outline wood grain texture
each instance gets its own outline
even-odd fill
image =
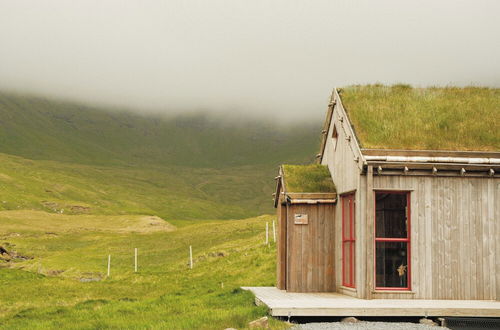
[[[278,226],[277,249],[277,287],[280,289],[286,289],[286,257],[287,253],[286,248],[287,235],[286,228],[287,210],[286,206],[279,202],[277,210]]]
[[[401,176],[396,177],[374,175],[374,188],[387,187],[403,190],[411,190],[411,217],[412,221],[411,232],[412,239],[411,248],[412,296],[416,299],[449,299],[492,300],[499,299],[499,246],[500,180],[496,178],[475,178],[459,177],[455,178],[439,177]],[[400,297],[405,294],[390,293],[375,293],[374,298],[391,298]]]
[[[375,299],[371,300],[361,299],[337,293],[290,293],[270,287],[252,287],[243,289],[252,291],[255,295],[257,300],[266,305],[270,310],[270,314],[274,316],[397,316],[458,316],[481,317],[500,317],[500,302],[496,301],[448,300],[408,299],[408,297],[385,299]]]
[[[287,248],[286,287],[288,292],[333,292],[335,289],[335,273],[333,268],[334,260],[333,239],[335,222],[334,221],[334,204],[288,204],[287,207]],[[308,225],[299,225],[294,223],[294,214],[308,214]]]

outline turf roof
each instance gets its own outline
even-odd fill
[[[284,178],[287,192],[296,193],[332,193],[336,192],[336,189],[327,166],[316,164],[311,165],[283,165]]]
[[[357,86],[341,88],[341,98],[344,106],[354,127],[362,148],[389,149],[434,150],[487,151],[500,151],[500,89],[475,87],[415,88],[408,85],[396,85],[392,86],[376,85]]]

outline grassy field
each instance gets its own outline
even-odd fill
[[[266,315],[266,308],[254,306],[252,295],[238,288],[245,285],[274,285],[275,257],[274,244],[264,246],[264,226],[274,218],[267,216],[241,220],[209,221],[194,221],[178,220],[162,226],[149,224],[152,218],[141,216],[108,216],[60,215],[37,211],[1,211],[0,244],[19,255],[10,262],[8,268],[0,268],[0,329],[29,328],[137,328],[204,329],[245,328],[248,322]],[[139,250],[139,273],[133,273],[133,250],[136,246]],[[188,246],[193,245],[194,267],[191,271],[188,266]],[[111,254],[111,277],[106,276],[107,254]],[[285,323],[271,319],[272,328],[285,328]],[[0,267],[6,267],[6,263],[0,263]]]
[[[495,151],[500,150],[500,89],[472,87],[460,88],[454,87],[436,88],[413,88],[407,85],[384,86],[380,85],[369,85],[365,86],[351,86],[342,89],[341,95],[343,104],[347,110],[363,148],[400,149],[444,150]]]
[[[10,255],[0,254],[0,329],[74,329],[130,328],[203,329],[245,328],[250,321],[266,315],[266,308],[254,306],[253,295],[238,288],[242,286],[275,285],[275,246],[264,246],[265,222],[273,222],[273,216],[258,216],[273,212],[271,199],[280,162],[309,163],[318,147],[318,125],[304,124],[286,127],[263,121],[230,119],[206,115],[175,116],[143,116],[114,109],[100,109],[69,103],[0,92],[0,244]],[[133,271],[133,248],[139,249],[139,273]],[[188,252],[191,244],[194,252],[194,269],[188,269]],[[111,255],[111,277],[106,277],[107,255]],[[286,327],[285,323],[272,319],[271,326],[277,329]]]
[[[189,168],[177,166],[166,167],[114,166],[95,166],[43,160],[32,160],[0,153],[0,210],[36,209],[54,213],[75,214],[152,214],[167,219],[220,219],[243,218],[271,212],[272,205],[269,201],[274,187],[273,176],[278,171],[263,165],[244,166],[224,169],[202,168]]]

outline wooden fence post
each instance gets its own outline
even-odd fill
[[[137,259],[138,261],[138,250],[136,247],[134,251],[135,252],[134,255],[135,253],[134,264],[134,268],[135,272],[137,272],[138,264]]]
[[[108,255],[108,261],[107,274],[108,278],[110,275],[111,259],[111,255]]]
[[[265,244],[268,245],[269,241],[269,230],[268,226],[269,228],[268,224],[270,223],[266,222],[266,237]]]
[[[193,262],[192,251],[192,247],[190,244],[189,248],[190,264],[190,269],[194,268],[193,267]]]

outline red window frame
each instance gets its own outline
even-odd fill
[[[408,276],[407,283],[407,287],[380,287],[376,286],[376,280],[374,282],[375,290],[402,291],[411,291],[411,211],[410,207],[411,207],[410,191],[386,191],[378,190],[374,192],[374,204],[375,202],[374,210],[375,214],[374,215],[374,254],[373,252],[374,260],[374,279],[376,279],[376,272],[377,267],[376,258],[376,247],[377,242],[407,242],[407,264],[408,268],[407,272]],[[376,236],[376,193],[399,194],[405,194],[406,196],[407,237],[405,238],[380,238]]]
[[[346,287],[355,288],[355,214],[355,193],[350,193],[342,196],[342,285]],[[345,226],[349,226],[349,235],[346,236]],[[346,267],[349,267],[349,278],[346,278]],[[349,265],[346,264],[349,259]],[[345,247],[349,244],[349,248]],[[348,254],[349,258],[345,258]]]

